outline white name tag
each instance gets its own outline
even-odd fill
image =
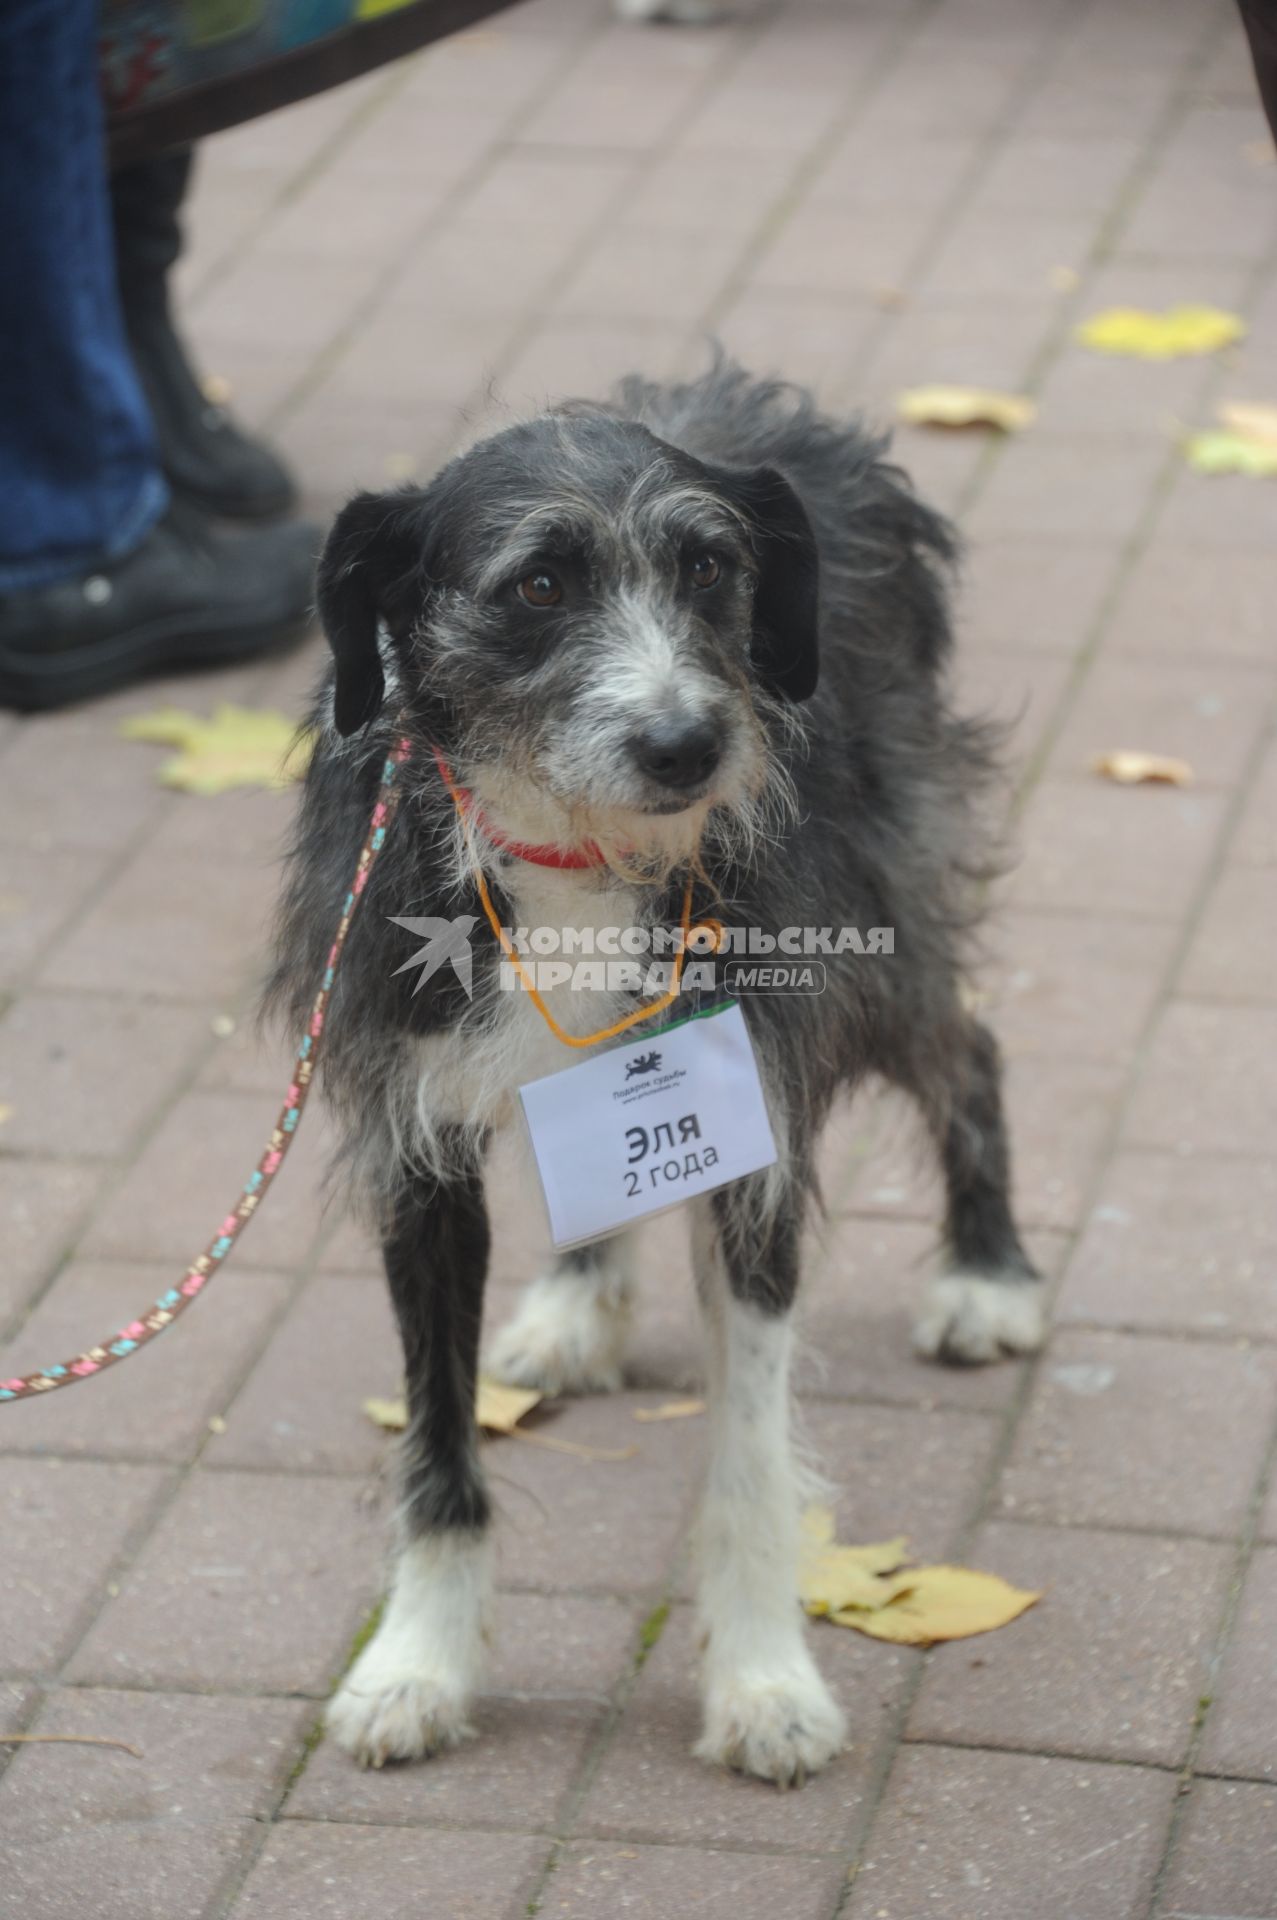
[[[696,1018],[523,1086],[520,1091],[556,1248],[587,1241],[775,1164],[777,1157],[754,1053],[740,1004]]]

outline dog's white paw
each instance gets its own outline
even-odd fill
[[[361,1659],[329,1702],[325,1718],[329,1735],[362,1766],[379,1768],[387,1762],[422,1759],[454,1746],[473,1734],[466,1699],[434,1677],[406,1670],[396,1674],[378,1663],[366,1669]]]
[[[914,1330],[914,1346],[921,1355],[958,1364],[981,1364],[995,1360],[1005,1353],[1025,1353],[1038,1350],[1048,1331],[1042,1283],[1013,1276],[1005,1280],[956,1272],[934,1279],[929,1285],[924,1306]]]
[[[704,1731],[694,1750],[697,1758],[786,1786],[801,1786],[807,1777],[823,1768],[847,1743],[847,1721],[809,1657],[776,1673],[760,1672],[707,1683]]]
[[[550,1276],[533,1281],[526,1289],[511,1320],[493,1336],[484,1356],[484,1371],[505,1384],[538,1389],[548,1395],[617,1391],[622,1383],[622,1363],[633,1311],[628,1292],[603,1289],[573,1277]]]

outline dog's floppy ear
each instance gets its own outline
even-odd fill
[[[358,494],[340,511],[324,546],[317,573],[317,608],[335,660],[334,722],[343,737],[357,732],[379,713],[385,689],[377,626],[384,619],[396,637],[400,637],[409,600],[408,589],[422,561],[422,529],[419,511],[420,493]]]
[[[816,542],[808,516],[795,490],[777,469],[765,467],[729,476],[729,490],[748,515],[759,569],[754,608],[753,662],[764,679],[789,699],[802,702],[815,691],[819,669],[818,620],[819,563]]]

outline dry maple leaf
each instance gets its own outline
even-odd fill
[[[478,1379],[476,1415],[477,1424],[486,1432],[511,1434],[523,1416],[539,1404],[544,1396],[540,1390],[510,1386],[482,1375]]]
[[[508,1434],[513,1432],[519,1420],[542,1400],[543,1396],[539,1390],[511,1387],[481,1375],[477,1384],[476,1419],[478,1426],[486,1432]],[[389,1431],[403,1431],[408,1423],[405,1400],[372,1398],[363,1401],[363,1412],[377,1425]]]
[[[1214,307],[1188,304],[1175,306],[1162,313],[1123,307],[1104,310],[1079,326],[1076,337],[1083,344],[1098,351],[1155,360],[1211,353],[1243,337],[1247,328],[1239,317]]]
[[[895,1590],[887,1604],[873,1610],[845,1608],[828,1616],[836,1623],[892,1643],[924,1647],[941,1642],[979,1635],[1009,1624],[1042,1598],[1042,1592],[1017,1589],[998,1576],[963,1567],[941,1565],[906,1570],[890,1583]]]
[[[833,1517],[826,1508],[813,1507],[803,1516],[799,1576],[800,1596],[808,1613],[887,1641],[922,1646],[990,1631],[1011,1621],[1041,1598],[1041,1593],[1015,1589],[999,1577],[960,1567],[902,1567],[907,1543],[903,1538],[864,1547],[843,1547],[835,1543]]]
[[[838,1545],[834,1539],[834,1519],[828,1508],[812,1507],[803,1516],[799,1568],[799,1593],[806,1610],[816,1616],[851,1607],[872,1609],[886,1604],[892,1597],[892,1587],[881,1576],[895,1573],[906,1556],[907,1542],[903,1536],[886,1542],[855,1547]]]
[[[897,395],[897,410],[900,417],[910,424],[957,428],[988,426],[1007,432],[1020,430],[1030,424],[1037,414],[1033,401],[1024,397],[976,387],[937,384],[908,389]]]
[[[158,767],[157,778],[163,784],[206,796],[245,786],[272,789],[286,788],[302,776],[309,753],[309,742],[299,740],[295,725],[283,713],[219,704],[210,720],[176,708],[161,709],[126,720],[119,729],[125,738],[178,747],[181,751]]]
[[[911,1574],[893,1572],[904,1556],[906,1542],[901,1540],[858,1547],[836,1545],[808,1545],[801,1553],[799,1571],[799,1595],[807,1612],[815,1616],[835,1615],[847,1609],[874,1610],[889,1603],[901,1589],[894,1582],[910,1583]]]
[[[366,1398],[362,1403],[362,1411],[377,1426],[387,1431],[402,1431],[406,1428],[407,1418],[406,1402],[402,1399],[378,1398]]]
[[[1191,765],[1182,759],[1136,750],[1112,750],[1095,757],[1091,763],[1093,771],[1119,784],[1165,784],[1183,787],[1192,784],[1194,775]]]
[[[641,1422],[656,1422],[696,1416],[705,1412],[706,1404],[703,1400],[691,1398],[666,1402],[654,1407],[634,1408],[633,1418]]]

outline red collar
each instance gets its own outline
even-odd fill
[[[474,803],[471,791],[457,783],[441,750],[437,746],[432,749],[438,769],[460,813],[469,814],[491,845],[509,856],[540,867],[568,871],[584,870],[604,864],[604,855],[594,842],[586,841],[580,848],[563,848],[550,844],[531,844],[510,839],[492,824]]]

